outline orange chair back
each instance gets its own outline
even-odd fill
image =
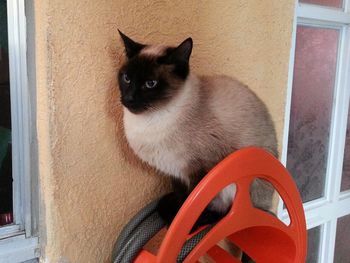
[[[192,227],[202,212],[216,195],[224,188],[231,184],[235,184],[237,189],[233,204],[228,214],[213,227],[183,261],[187,263],[197,262],[200,257],[207,253],[215,262],[223,263],[228,262],[241,262],[216,245],[220,240],[227,238],[242,249],[257,263],[300,263],[305,262],[307,246],[307,239],[305,218],[301,199],[294,181],[288,172],[278,160],[262,149],[252,147],[237,151],[226,158],[208,173],[192,192],[182,207],[168,230],[157,255],[153,255],[143,249],[135,261],[144,263],[151,262],[163,263],[168,262],[176,262],[177,257],[183,245],[188,238]],[[290,222],[288,226],[272,215],[259,209],[253,207],[250,197],[250,185],[255,178],[260,178],[270,182],[279,193],[282,198],[290,216]]]

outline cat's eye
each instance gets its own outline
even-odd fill
[[[126,73],[123,73],[122,76],[124,82],[128,84],[130,83],[130,79]]]
[[[150,89],[154,88],[157,84],[158,82],[155,80],[149,80],[145,82],[145,86]]]

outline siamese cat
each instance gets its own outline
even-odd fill
[[[160,200],[158,207],[159,214],[170,224],[187,196],[196,185],[214,166],[231,153],[243,147],[252,146],[262,147],[277,157],[277,143],[275,129],[270,115],[264,103],[246,86],[237,80],[227,76],[198,76],[190,71],[189,61],[193,45],[192,39],[188,38],[176,47],[172,47],[160,45],[147,45],[136,42],[119,31],[122,40],[125,47],[126,61],[119,70],[118,79],[124,114],[123,118],[125,134],[130,147],[140,159],[164,174],[172,177],[174,182],[174,192],[167,195]],[[236,190],[234,186],[228,186],[220,192],[203,213],[197,223],[201,225],[215,221],[227,213],[231,205]],[[253,184],[251,192],[252,201],[255,206],[265,210],[270,210],[273,190],[268,183],[257,179]]]

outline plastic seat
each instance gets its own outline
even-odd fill
[[[222,189],[231,184],[236,184],[237,190],[232,206],[228,214],[214,226],[208,232],[182,261],[188,263],[197,262],[201,256],[207,254],[216,262],[224,263],[229,262],[236,263],[240,261],[215,244],[226,237],[243,250],[257,263],[301,263],[305,262],[307,247],[307,239],[305,218],[301,199],[294,182],[288,172],[278,160],[264,150],[252,147],[237,151],[226,158],[208,173],[192,192],[180,210],[169,228],[156,256],[144,249],[138,254],[134,262],[139,263],[166,263],[177,262],[178,256],[184,244],[188,240],[190,231],[199,216],[211,201]],[[289,213],[290,222],[288,226],[272,215],[259,209],[253,207],[250,199],[250,185],[255,178],[261,178],[271,183],[280,194]]]

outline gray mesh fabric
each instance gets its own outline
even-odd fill
[[[146,243],[165,226],[165,222],[161,218],[156,210],[159,199],[154,201],[145,207],[131,219],[121,232],[114,246],[112,254],[112,263],[131,263]],[[192,250],[210,230],[214,226],[212,225],[204,229],[185,242],[179,255],[176,262],[182,262]]]
[[[148,217],[153,213],[155,212],[159,199],[157,199],[146,206],[139,211],[128,223],[123,229],[119,235],[118,239],[115,243],[113,250],[112,258],[114,259],[120,251],[130,237],[131,233]]]
[[[157,213],[153,213],[148,217],[140,224],[138,226],[129,236],[121,248],[118,253],[115,253],[115,258],[113,259],[113,263],[128,263],[132,262],[142,248],[155,234],[159,232],[159,230],[165,226],[165,223]]]
[[[183,246],[180,253],[179,254],[176,262],[179,263],[184,261],[184,260],[187,256],[193,249],[203,238],[208,232],[212,229],[213,225],[211,225],[202,230],[191,238],[186,241]]]

